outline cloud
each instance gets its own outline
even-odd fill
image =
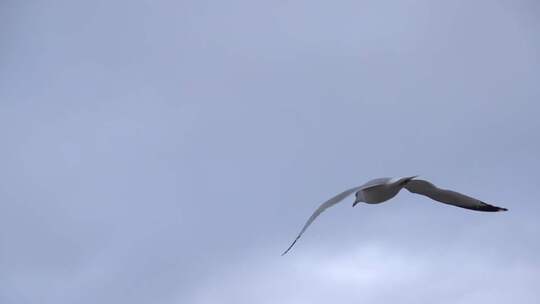
[[[5,42],[0,49],[0,136],[3,142],[0,154],[0,303],[231,303],[414,302],[461,303],[484,302],[538,302],[539,232],[536,172],[540,171],[538,134],[540,129],[538,2],[466,1],[438,2],[426,0],[395,3],[376,1],[159,1],[79,2],[63,0],[44,6],[37,1],[1,1]],[[363,208],[337,207],[317,220],[290,256],[279,257],[319,201],[375,177],[420,174],[441,186],[458,190],[510,209],[506,214],[490,215],[467,212],[404,193],[391,203]]]
[[[284,257],[262,259],[256,253],[233,262],[225,270],[215,272],[209,275],[192,294],[179,297],[178,303],[338,303],[435,303],[506,303],[517,300],[521,303],[536,303],[539,296],[534,287],[539,279],[540,264],[508,263],[502,255],[491,255],[487,258],[482,252],[463,252],[458,245],[447,252],[425,251],[421,248],[406,251],[387,243],[372,244],[335,253],[323,255],[299,253]]]

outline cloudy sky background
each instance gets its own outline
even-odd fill
[[[282,1],[18,1],[2,0],[0,6],[0,303],[359,303],[538,303],[540,299],[540,220],[540,156],[540,4],[536,1]],[[323,214],[285,258],[280,255],[318,204],[336,193],[375,177],[419,175],[443,187],[455,189],[511,210],[505,213],[479,213],[439,204],[403,191],[388,204],[351,208],[352,198]]]

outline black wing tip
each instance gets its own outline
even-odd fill
[[[486,203],[482,203],[485,204],[481,206],[477,209],[481,211],[491,212],[495,212],[508,211],[508,209],[506,208],[494,206]]]
[[[286,255],[295,244],[297,242],[298,238],[294,240],[293,243],[280,255],[282,256]]]

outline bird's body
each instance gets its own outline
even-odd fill
[[[353,193],[355,193],[355,200],[352,207],[361,202],[369,204],[377,204],[385,202],[397,195],[401,189],[406,188],[409,192],[423,195],[435,200],[443,203],[477,211],[485,211],[489,212],[502,211],[507,211],[507,209],[491,205],[471,197],[451,190],[441,189],[429,182],[424,180],[414,179],[418,176],[406,177],[397,179],[387,178],[380,178],[374,179],[360,186],[349,189],[333,197],[319,206],[307,221],[294,241],[283,254],[288,252],[311,224],[324,210],[338,203]]]
[[[379,178],[371,181],[363,185],[361,189],[355,193],[356,198],[355,202],[362,202],[370,204],[378,204],[386,201],[394,197],[401,189],[403,187],[398,184],[400,183],[394,183],[391,178]]]

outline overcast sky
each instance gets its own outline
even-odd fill
[[[0,302],[8,304],[109,303],[195,304],[310,303],[540,303],[540,249],[540,6],[538,1],[412,1],[204,0],[104,1],[0,1]],[[436,203],[404,191],[387,204],[351,206],[353,197],[322,214],[287,256],[280,257],[316,206],[337,193],[376,177],[417,175],[442,187],[454,189],[510,210],[504,213],[480,213]]]

